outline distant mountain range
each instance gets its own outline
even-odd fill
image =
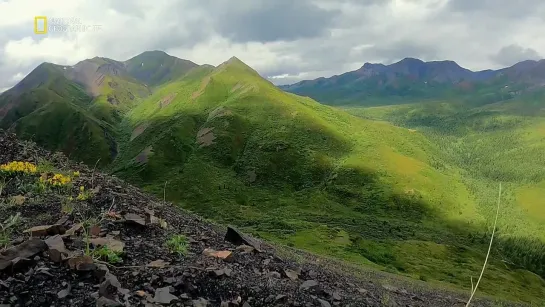
[[[468,100],[477,104],[483,104],[507,99],[528,92],[541,89],[545,86],[545,60],[535,61],[530,60],[521,62],[509,67],[498,70],[471,71],[460,66],[452,61],[436,61],[426,62],[412,58],[406,58],[398,62],[389,65],[365,63],[360,69],[331,77],[303,81],[289,85],[279,86],[284,90],[301,95],[308,96],[324,103],[341,105],[346,104],[360,104],[364,105],[389,104],[425,99],[433,99],[456,98]]]

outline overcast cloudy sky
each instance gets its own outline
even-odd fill
[[[366,62],[390,63],[406,57],[416,57],[425,60],[453,60],[465,67],[475,70],[508,66],[525,59],[537,59],[545,56],[545,0],[265,0],[55,0],[0,0],[0,91],[12,86],[43,61],[71,65],[83,59],[99,56],[125,60],[147,50],[163,50],[170,54],[202,64],[216,65],[235,55],[277,84],[291,83],[300,80],[332,75],[358,68]],[[99,25],[101,30],[86,32],[50,33],[46,35],[33,34],[34,16],[46,16],[50,18],[78,18],[83,25]]]

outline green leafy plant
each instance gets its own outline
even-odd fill
[[[9,182],[8,180],[6,183],[6,179],[0,177],[1,178],[0,181],[0,198],[2,194],[4,189],[7,185]]]
[[[90,254],[94,257],[92,258],[96,258],[106,261],[111,264],[120,263],[124,261],[120,257],[122,253],[114,251],[110,249],[106,246],[102,246],[102,247],[96,249]]]
[[[10,243],[12,231],[13,231],[13,227],[17,225],[20,221],[21,220],[20,213],[17,213],[17,214],[9,216],[7,219],[0,224],[0,246],[2,249],[4,248]]]
[[[61,200],[61,208],[62,212],[66,214],[70,214],[73,212],[74,208],[73,197],[71,196],[67,196],[69,197],[66,197]]]
[[[37,165],[37,171],[40,173],[51,173],[56,172],[56,169],[52,162],[48,161],[44,159],[40,159]]]
[[[176,253],[182,256],[186,255],[188,251],[188,240],[186,236],[182,235],[173,235],[166,243],[167,246],[171,252]]]
[[[88,190],[86,190],[84,186],[80,186],[79,191],[79,195],[75,198],[80,201],[84,201],[88,199],[92,196],[92,191]]]

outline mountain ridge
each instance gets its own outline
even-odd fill
[[[405,58],[397,62],[387,65],[374,63],[366,63],[356,70],[326,78],[322,77],[311,80],[304,80],[293,84],[278,86],[283,90],[311,97],[325,103],[334,104],[366,104],[370,97],[395,98],[402,98],[407,100],[424,99],[434,99],[447,95],[476,100],[484,100],[488,103],[497,98],[489,98],[490,94],[501,91],[502,87],[511,86],[515,88],[509,96],[517,95],[524,91],[545,86],[545,60],[533,60],[523,61],[508,67],[496,70],[471,71],[450,60],[425,62],[414,58]],[[467,98],[468,95],[476,96]]]

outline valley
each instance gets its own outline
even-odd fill
[[[489,78],[491,72],[471,73],[450,62],[446,64],[449,78],[442,78],[445,65],[433,64],[431,72],[423,76],[433,78],[433,91],[409,82],[410,78],[388,79],[400,86],[380,88],[374,83],[351,85],[352,90],[315,83],[319,91],[297,90],[293,86],[277,87],[234,56],[219,66],[199,65],[154,50],[124,62],[101,58],[87,60],[70,67],[44,63],[12,89],[0,95],[0,127],[14,131],[23,139],[30,139],[51,150],[61,150],[71,158],[102,169],[198,214],[224,224],[233,224],[264,239],[342,260],[352,264],[405,276],[439,287],[452,287],[469,291],[483,264],[493,221],[499,182],[504,184],[498,233],[491,258],[478,293],[516,302],[539,303],[545,292],[544,244],[545,148],[545,115],[542,92],[531,88],[542,76],[532,67],[528,83],[512,81],[509,71],[487,83],[481,83],[481,78]],[[471,76],[470,91],[449,85],[460,76]],[[384,82],[391,75],[380,75],[381,67],[371,82]],[[516,90],[501,94],[506,78]]]

